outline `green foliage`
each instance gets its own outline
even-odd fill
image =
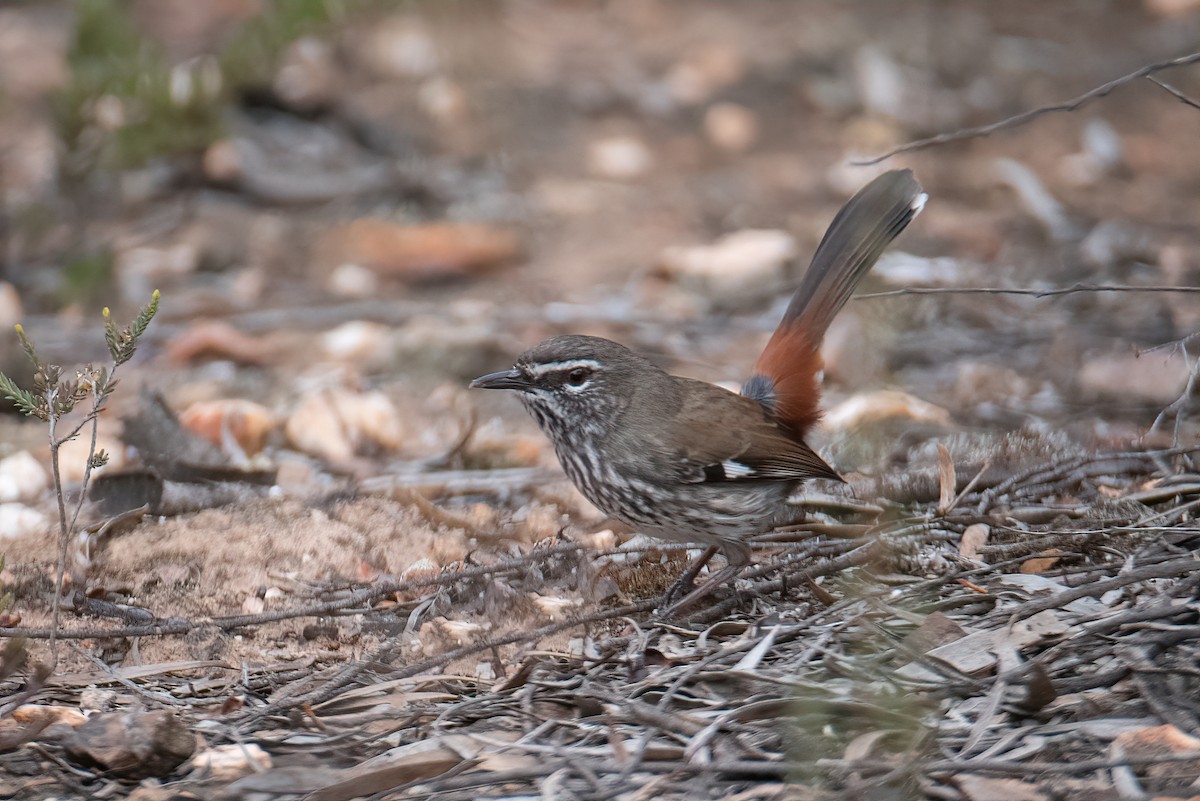
[[[105,250],[101,250],[74,255],[66,259],[63,265],[63,286],[60,293],[64,302],[85,302],[93,300],[102,290],[110,285],[114,272],[114,264],[112,252]]]
[[[137,341],[142,335],[157,312],[160,298],[159,290],[154,290],[150,303],[141,309],[134,321],[123,329],[118,331],[107,306],[103,311],[105,323],[105,336],[114,365],[120,365],[132,358],[136,348]],[[96,380],[97,391],[110,390],[111,383],[106,371],[102,368],[97,371]]]
[[[97,419],[117,384],[114,376],[120,366],[134,356],[138,342],[158,310],[160,294],[155,290],[150,301],[127,327],[117,328],[107,307],[103,311],[105,336],[113,363],[111,367],[88,365],[65,379],[63,367],[44,362],[21,326],[15,328],[21,346],[34,368],[33,392],[22,388],[0,371],[0,390],[16,403],[25,414],[36,416],[47,423],[51,461],[51,472],[58,503],[60,530],[50,644],[53,662],[57,660],[57,636],[62,588],[70,540],[82,509],[92,471],[108,462],[108,454],[96,448]],[[90,429],[91,440],[82,485],[72,513],[68,514],[59,460],[61,447],[86,429]],[[0,679],[6,669],[18,670],[8,661],[24,654],[6,651],[0,654]],[[64,426],[64,419],[85,401],[83,418],[70,426]],[[0,597],[0,611],[4,610],[4,600]]]
[[[27,415],[37,415],[41,417],[37,398],[27,391],[20,388],[6,375],[0,372],[0,393],[13,402],[21,412]]]
[[[36,370],[41,362],[31,341],[26,334],[22,326],[18,324],[15,329],[20,344],[29,361],[34,365]]]
[[[34,368],[33,391],[21,388],[9,377],[0,371],[0,393],[14,402],[22,412],[45,421],[57,420],[71,413],[82,400],[93,398],[91,416],[98,414],[107,398],[115,389],[118,382],[113,376],[118,366],[130,360],[134,354],[139,340],[158,311],[161,294],[155,289],[149,302],[128,326],[119,329],[112,319],[108,307],[103,310],[106,342],[113,362],[112,368],[89,365],[64,380],[62,367],[42,361],[21,325],[15,327],[20,345]],[[108,455],[101,451],[89,456],[90,465],[97,467],[107,462]],[[52,448],[74,437],[82,429],[82,423],[74,432],[51,444]]]
[[[59,130],[68,152],[67,175],[80,178],[95,169],[126,169],[140,166],[158,157],[201,152],[224,133],[223,110],[242,87],[269,84],[281,52],[296,38],[326,29],[352,10],[373,6],[387,7],[378,0],[276,0],[266,11],[249,20],[222,50],[181,65],[171,65],[163,51],[138,33],[125,0],[79,0],[75,3],[76,25],[69,53],[72,81],[56,96],[55,109]]]
[[[35,246],[43,242],[47,236],[51,235],[61,220],[61,214],[55,206],[43,200],[36,200],[11,207],[9,214],[9,222],[10,230],[20,232],[21,237]]]
[[[815,682],[805,682],[798,687],[792,701],[793,723],[786,735],[790,749],[801,768],[791,779],[799,783],[819,786],[828,779],[828,773],[817,765],[820,759],[842,757],[848,745],[859,736],[870,734],[880,738],[876,746],[877,752],[894,754],[914,754],[921,749],[929,730],[926,720],[936,712],[936,704],[907,692],[878,676],[872,681],[869,674],[883,674],[876,666],[864,666],[863,675],[852,675],[832,681],[828,686]],[[859,656],[865,661],[873,661],[871,656]]]
[[[251,19],[218,56],[222,72],[230,87],[269,84],[281,52],[292,42],[299,38],[328,28],[331,24],[344,18],[351,11],[369,5],[365,0],[277,0],[267,12]]]
[[[93,469],[102,467],[108,463],[110,457],[106,451],[102,449],[98,449],[91,457],[89,461],[89,466]]]
[[[154,158],[167,154],[200,151],[222,134],[219,103],[221,92],[219,73],[211,66],[206,73],[202,62],[199,68],[171,67],[162,53],[141,37],[134,27],[125,3],[116,0],[80,0],[75,4],[76,26],[69,56],[72,80],[56,97],[55,110],[59,130],[68,151],[67,172],[78,177],[97,167],[119,169],[139,166]]]

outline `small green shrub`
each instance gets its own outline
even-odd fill
[[[109,457],[104,451],[96,449],[98,417],[118,383],[116,375],[120,366],[131,359],[141,338],[158,310],[160,295],[156,289],[150,301],[127,327],[118,328],[106,307],[103,312],[106,342],[111,360],[109,367],[88,365],[75,371],[73,376],[66,375],[63,367],[43,362],[21,325],[15,328],[21,346],[34,369],[33,390],[24,389],[0,371],[0,393],[12,401],[21,412],[47,423],[52,477],[57,498],[59,517],[59,542],[51,640],[51,661],[56,662],[56,636],[58,629],[62,587],[70,541],[86,496],[92,470],[106,464]],[[59,458],[61,447],[85,431],[89,431],[91,440],[82,486],[73,511],[68,515],[66,496],[62,482]],[[84,413],[82,418],[73,423],[67,419],[79,407]]]
[[[55,98],[54,108],[58,129],[68,154],[63,167],[68,178],[81,178],[95,169],[122,169],[140,166],[155,158],[172,154],[201,151],[223,133],[221,113],[222,88],[219,67],[202,59],[191,66],[172,67],[162,52],[138,33],[125,6],[118,0],[80,0],[76,5],[76,26],[68,57],[72,80]]]
[[[172,65],[159,47],[138,33],[124,0],[80,0],[75,4],[76,22],[68,57],[72,81],[56,96],[54,106],[59,132],[67,151],[63,169],[68,178],[81,179],[97,169],[125,169],[139,167],[157,158],[200,152],[225,133],[223,114],[242,88],[269,84],[282,51],[298,37],[325,30],[353,10],[387,6],[377,0],[278,0],[263,13],[247,21],[223,48],[182,65]]]

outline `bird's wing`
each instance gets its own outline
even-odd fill
[[[685,443],[674,456],[677,475],[681,480],[690,483],[767,480],[798,480],[810,478],[842,479],[811,447],[791,435],[768,417],[758,402],[715,386],[688,379],[675,379],[688,383],[687,391],[680,393],[685,400],[675,419],[676,428],[672,441]]]

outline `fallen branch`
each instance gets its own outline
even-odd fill
[[[1088,597],[1097,597],[1111,590],[1118,589],[1150,579],[1175,578],[1200,571],[1200,560],[1188,559],[1181,559],[1173,561],[1139,568],[1106,580],[1092,582],[1080,587],[1071,588],[1042,599],[1031,601],[1024,604],[1011,616],[1010,624],[1027,619],[1043,611],[1060,608],[1077,599]]]
[[[229,630],[302,617],[319,617],[349,608],[371,604],[387,596],[433,586],[447,586],[478,577],[528,568],[530,560],[576,552],[582,548],[580,544],[571,543],[533,552],[523,557],[499,562],[493,565],[443,571],[434,576],[418,576],[408,580],[387,580],[353,592],[345,597],[303,607],[248,615],[217,617],[193,621],[179,618],[171,618],[136,626],[75,629],[57,632],[58,639],[79,639],[179,635],[205,628]],[[48,639],[53,634],[53,629],[13,627],[0,629],[0,638]]]
[[[417,676],[473,654],[490,651],[499,647],[516,643],[535,641],[582,625],[620,618],[654,609],[661,599],[656,597],[628,605],[570,619],[531,630],[511,632],[501,636],[482,639],[474,643],[411,664],[387,674],[391,681]],[[367,657],[344,668],[319,688],[305,693],[278,697],[267,705],[250,711],[249,718],[255,720],[302,706],[314,706],[331,700],[364,672],[390,661],[390,655],[400,644],[391,639]]]

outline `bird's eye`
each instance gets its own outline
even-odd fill
[[[582,386],[587,382],[591,375],[591,371],[585,368],[576,368],[571,370],[567,377],[567,383],[571,386],[578,387]]]

